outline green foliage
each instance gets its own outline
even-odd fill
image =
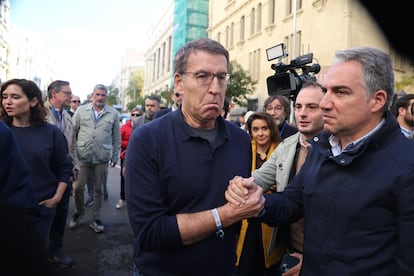
[[[158,92],[157,90],[157,95],[160,96],[161,100],[161,105],[165,105],[165,107],[168,107],[172,105],[173,103],[173,99],[172,101],[171,96],[173,92],[173,88],[169,89],[171,90],[163,90]]]
[[[140,97],[142,93],[144,81],[144,71],[141,69],[136,69],[131,72],[131,74],[127,88],[125,89],[126,93],[130,98],[134,102],[136,102]]]
[[[412,87],[414,84],[414,75],[410,75],[412,76],[403,76],[401,80],[402,81],[396,82],[396,90],[399,91],[405,90],[408,87]]]
[[[255,87],[258,81],[253,80],[247,71],[244,70],[240,64],[233,60],[234,61],[230,61],[229,72],[233,77],[230,83],[228,84],[227,89],[226,96],[231,102],[236,104],[240,106],[247,106],[247,95],[251,94],[255,91]]]
[[[130,102],[127,104],[126,105],[127,110],[130,112],[139,105],[141,105],[141,106],[144,111],[145,105],[145,99],[143,97],[139,96],[135,101]]]
[[[107,103],[110,107],[111,106],[115,105],[119,103],[119,89],[112,84],[111,85],[108,89],[108,94],[106,100],[106,105]]]
[[[131,71],[131,74],[129,79],[128,86],[124,89],[124,93],[130,98],[130,102],[126,103],[126,108],[129,112],[140,104],[144,108],[144,97],[143,99],[142,94],[144,79],[144,73],[143,69],[137,68]],[[114,105],[120,103],[120,89],[113,84],[110,87],[110,93],[108,96],[107,101],[108,105]]]

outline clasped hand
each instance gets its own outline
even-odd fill
[[[253,177],[249,178],[243,178],[239,176],[235,176],[234,178],[230,180],[229,184],[225,193],[225,197],[229,204],[239,211],[240,218],[244,219],[245,218],[256,217],[261,213],[264,208],[264,204],[265,200],[263,196],[263,189],[259,186],[254,183]]]

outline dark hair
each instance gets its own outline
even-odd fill
[[[226,97],[225,96],[224,101],[223,109],[225,113],[224,112],[223,118],[227,118],[227,115],[229,111],[229,107],[230,103],[229,99]]]
[[[36,83],[30,80],[22,79],[10,79],[2,84],[0,91],[2,96],[7,87],[11,85],[15,85],[19,86],[30,101],[36,97],[39,103],[34,106],[30,108],[30,122],[31,126],[38,126],[43,125],[47,123],[47,111],[43,104],[42,93]],[[5,111],[3,105],[0,112],[0,117],[6,124],[10,126],[13,120],[13,117],[7,115],[6,111]]]
[[[323,91],[321,92],[326,92],[326,88],[323,87],[319,82],[312,80],[304,80],[302,84],[301,89],[308,87],[318,87]]]
[[[273,96],[269,96],[265,101],[263,107],[264,110],[262,111],[266,111],[267,106],[277,98],[283,107],[286,114],[286,118],[289,118],[291,110],[290,109],[290,104],[289,100],[286,96],[280,95],[271,95]]]
[[[396,107],[396,111],[395,116],[398,117],[399,113],[399,108],[402,107],[405,109],[408,109],[410,106],[410,102],[413,98],[414,100],[414,94],[406,94],[408,95],[401,96],[401,97],[397,99],[395,106]],[[411,113],[411,110],[410,111]]]
[[[176,52],[174,60],[174,73],[178,73],[181,74],[186,71],[187,64],[190,53],[200,50],[201,51],[205,51],[209,53],[223,55],[226,59],[228,67],[229,65],[229,54],[227,50],[218,42],[214,40],[207,38],[200,38],[187,43]]]
[[[137,111],[142,115],[143,114],[143,110],[140,108],[136,107],[131,110],[131,114],[136,111]]]
[[[156,102],[160,103],[161,101],[161,100],[159,96],[155,95],[150,95],[146,97],[146,99],[158,101]]]
[[[49,84],[48,89],[48,94],[49,100],[52,96],[52,92],[60,92],[63,86],[68,86],[71,84],[67,81],[60,80],[56,80]]]
[[[248,119],[246,123],[246,128],[247,132],[251,135],[251,130],[253,121],[256,120],[265,120],[270,130],[271,136],[271,142],[276,144],[280,142],[281,138],[279,130],[274,119],[270,114],[266,112],[262,112],[258,111],[251,114]]]

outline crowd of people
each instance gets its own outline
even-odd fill
[[[413,110],[414,96],[411,94],[398,98],[394,114],[390,108],[394,93],[394,76],[390,57],[378,49],[367,47],[352,48],[336,52],[332,65],[321,83],[315,80],[304,80],[294,98],[283,95],[270,95],[264,102],[262,110],[245,112],[240,119],[241,126],[230,120],[231,99],[226,97],[226,90],[232,76],[228,72],[230,59],[228,51],[214,39],[202,38],[188,42],[175,53],[173,74],[174,88],[171,92],[172,107],[162,109],[160,97],[152,95],[145,97],[145,110],[137,108],[130,111],[131,118],[121,125],[118,111],[106,104],[108,89],[102,84],[95,85],[89,103],[81,105],[79,96],[73,96],[69,81],[56,80],[49,84],[46,101],[36,83],[23,79],[11,79],[1,85],[0,125],[3,160],[0,170],[0,205],[22,219],[16,227],[16,234],[29,224],[34,230],[30,240],[41,244],[38,252],[43,259],[67,268],[73,264],[72,258],[64,253],[65,227],[75,231],[82,223],[86,207],[91,206],[90,228],[98,234],[106,231],[100,216],[102,205],[107,195],[106,185],[109,168],[120,162],[120,194],[116,209],[126,208],[133,235],[133,276],[152,275],[330,275],[339,272],[343,274],[410,275],[414,273],[414,242],[410,237],[414,222],[414,189],[411,184],[414,180]],[[69,202],[72,194],[74,210],[68,222]],[[291,111],[294,121],[289,120]]]

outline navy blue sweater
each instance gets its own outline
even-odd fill
[[[68,152],[68,147],[66,139],[61,130],[52,124],[47,124],[37,127],[18,127],[10,126],[15,135],[22,151],[27,165],[28,166],[33,180],[32,182],[37,202],[53,197],[57,188],[58,182],[70,183],[69,182],[73,167],[71,158]]]
[[[226,204],[224,193],[230,180],[236,175],[249,177],[251,166],[251,144],[248,134],[236,126],[219,117],[216,121],[218,128],[217,137],[213,145],[196,135],[184,120],[180,109],[141,126],[134,131],[130,139],[126,157],[126,198],[131,225],[134,233],[134,261],[140,271],[145,275],[231,275],[235,262],[235,236],[239,228],[235,225],[225,229],[224,240],[213,234],[208,238],[187,246],[183,245],[177,225],[176,214],[197,212],[214,208]]]

